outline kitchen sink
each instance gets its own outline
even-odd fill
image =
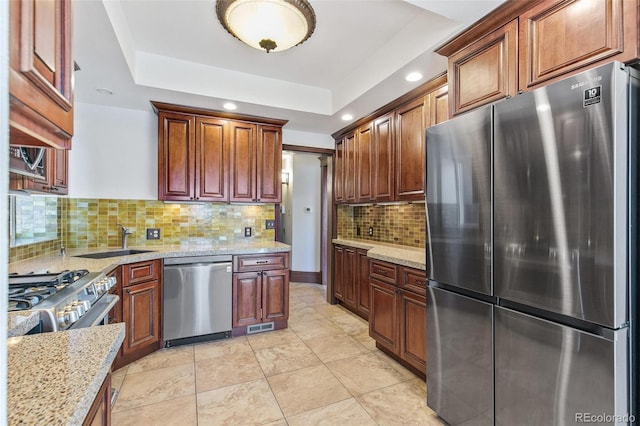
[[[143,250],[126,249],[122,250],[91,253],[82,255],[75,255],[74,257],[90,258],[95,259],[100,259],[114,257],[130,255],[152,252],[152,250]]]

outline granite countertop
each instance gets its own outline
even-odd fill
[[[59,332],[39,334],[8,338],[7,343],[8,353],[7,402],[8,424],[50,424],[55,425],[82,424],[98,392],[110,369],[125,336],[124,323]]]
[[[412,247],[361,239],[351,239],[337,238],[332,240],[333,243],[367,250],[367,257],[417,269],[426,270],[426,250],[423,248]]]
[[[17,311],[13,312],[8,312],[8,328],[7,337],[21,336],[24,335],[32,329],[37,326],[40,320],[40,316],[39,312],[25,311]]]
[[[58,252],[8,264],[9,272],[22,273],[51,271],[56,272],[66,270],[86,269],[92,272],[109,272],[120,264],[124,264],[171,257],[221,255],[227,254],[229,255],[263,253],[286,252],[291,251],[289,245],[274,241],[262,241],[264,242],[191,244],[164,246],[148,246],[128,247],[132,250],[151,250],[150,252],[102,259],[95,259],[75,257],[77,255],[108,251],[118,251],[120,248],[72,249],[67,249],[66,256],[61,256]]]

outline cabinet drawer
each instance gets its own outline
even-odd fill
[[[123,285],[124,287],[155,279],[159,279],[160,269],[160,260],[154,260],[152,261],[147,261],[123,265]]]
[[[419,270],[413,268],[401,267],[400,272],[400,286],[405,289],[420,295],[426,295],[426,285],[427,287],[426,272]]]
[[[370,260],[370,277],[378,279],[395,285],[397,281],[397,269],[396,265],[390,264],[382,261],[376,260]]]
[[[234,272],[245,272],[269,270],[282,269],[289,269],[289,254],[285,252],[285,253],[262,254],[254,255],[248,255],[234,256],[233,260]]]

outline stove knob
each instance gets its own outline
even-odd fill
[[[86,313],[87,309],[85,305],[76,300],[77,301],[72,302],[71,306],[72,310],[75,310],[78,314],[79,318],[80,317]]]
[[[84,307],[85,313],[91,308],[91,302],[88,300],[81,300],[76,302],[78,303],[78,304]]]
[[[116,277],[111,276],[113,277],[109,277],[105,278],[107,279],[108,286],[107,284],[107,289],[111,289],[112,288],[117,284],[117,280]]]
[[[63,328],[67,326],[68,325],[67,321],[65,317],[66,316],[64,311],[61,311],[57,313],[57,321],[60,328]]]
[[[72,309],[72,310],[65,311],[65,317],[66,321],[68,324],[72,324],[78,320],[80,316],[77,310]]]

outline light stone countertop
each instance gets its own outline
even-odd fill
[[[367,250],[367,257],[426,271],[426,250],[423,248],[419,248],[392,244],[375,241],[360,239],[351,239],[337,238],[332,240],[333,243],[351,247],[363,249]]]
[[[8,359],[7,400],[8,425],[22,424],[81,425],[110,369],[125,336],[124,323],[108,325],[74,330],[7,338]]]
[[[40,316],[39,312],[25,311],[10,311],[8,314],[8,328],[7,337],[23,336],[32,329],[37,326],[40,320]]]
[[[151,250],[150,252],[102,259],[95,259],[75,257],[76,255],[108,251],[118,251],[120,248],[72,249],[67,249],[66,256],[61,256],[58,252],[8,264],[9,272],[22,273],[27,273],[31,272],[40,273],[48,271],[53,272],[68,270],[86,269],[92,272],[109,272],[119,265],[157,259],[173,257],[194,256],[252,254],[284,252],[291,251],[289,245],[274,241],[236,243],[232,242],[203,244],[202,243],[165,246],[147,246],[127,247],[132,250]]]

